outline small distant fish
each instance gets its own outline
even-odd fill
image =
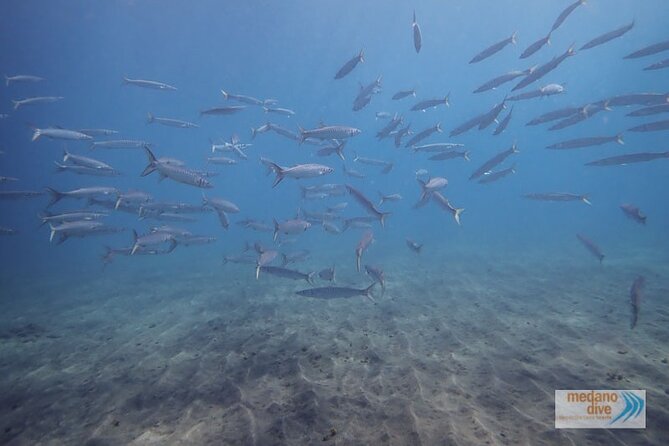
[[[258,134],[265,133],[271,130],[271,128],[272,124],[269,122],[263,125],[262,125],[257,128],[251,128],[252,138],[253,140],[257,135]]]
[[[64,97],[58,96],[48,96],[46,97],[36,97],[28,98],[21,100],[12,100],[14,110],[18,110],[20,106],[53,103],[54,103],[64,99]]]
[[[513,106],[512,106],[508,113],[504,118],[498,125],[493,133],[494,136],[501,134],[507,128],[512,116],[513,110]]]
[[[361,157],[356,154],[353,161],[359,163],[363,164],[383,167],[382,173],[386,174],[390,172],[394,166],[393,162],[386,161],[384,160]]]
[[[364,63],[364,53],[362,49],[358,54],[345,63],[336,73],[334,79],[340,79],[344,77],[350,73],[360,62]]]
[[[220,91],[223,96],[224,100],[234,100],[251,105],[260,106],[267,105],[265,102],[253,97],[245,95],[233,94],[221,89]]]
[[[411,89],[409,90],[401,90],[394,94],[391,99],[394,100],[400,100],[407,97],[411,96],[416,97],[416,93],[415,89]]]
[[[502,102],[495,105],[487,112],[483,114],[478,117],[474,118],[474,126],[478,125],[478,130],[483,130],[485,129],[494,122],[496,122],[498,117],[502,110],[506,109],[506,96]],[[465,123],[469,126],[471,124]],[[456,131],[452,132],[452,134]]]
[[[411,111],[424,111],[429,108],[435,108],[440,105],[444,105],[448,107],[450,106],[450,93],[443,98],[424,100],[419,102],[413,106],[412,105]]]
[[[460,216],[464,211],[464,208],[457,208],[452,205],[447,198],[443,196],[439,191],[435,191],[432,195],[433,200],[443,209],[450,213],[453,217],[455,221],[458,225],[461,225]]]
[[[596,244],[586,237],[580,234],[575,235],[581,243],[590,251],[592,255],[596,257],[601,264],[605,257],[600,248]]]
[[[60,244],[71,237],[77,237],[81,238],[93,235],[102,235],[120,232],[124,230],[123,228],[119,228],[108,226],[98,221],[83,220],[85,221],[78,221],[64,222],[56,226],[49,223],[51,232],[50,235],[50,242],[52,242],[56,236],[58,236],[57,243]]]
[[[327,268],[320,271],[319,271],[318,275],[320,279],[332,282],[336,282],[336,270],[334,264],[331,268]]]
[[[568,107],[548,112],[543,114],[527,123],[526,126],[530,126],[537,125],[556,120],[570,117],[583,111],[583,107]]]
[[[9,182],[18,181],[18,178],[13,177],[1,176],[0,177],[0,184],[8,183]]]
[[[496,43],[485,49],[472,58],[469,62],[470,64],[477,63],[495,54],[500,51],[509,44],[516,44],[516,31],[511,36],[501,41]]]
[[[380,284],[382,291],[382,296],[385,292],[385,275],[383,270],[377,266],[369,265],[365,264],[365,270],[366,274],[375,282]]]
[[[625,56],[624,55],[624,59],[631,59],[643,57],[659,53],[665,51],[669,50],[669,40],[665,41],[650,45],[632,53]]]
[[[346,144],[346,141],[342,141],[337,143],[333,145],[327,146],[320,149],[316,152],[318,156],[324,157],[329,155],[335,154],[343,161],[345,161],[345,156],[344,158],[343,150]]]
[[[665,59],[661,61],[648,66],[643,69],[645,71],[649,71],[667,68],[669,67],[669,59]]]
[[[38,191],[8,191],[2,190],[4,191],[0,191],[0,200],[13,200],[20,199],[41,197],[45,193]]]
[[[364,232],[356,247],[355,251],[356,261],[356,269],[359,273],[361,270],[361,260],[362,256],[365,251],[374,241],[374,236],[373,231],[369,230]]]
[[[294,116],[295,112],[292,110],[286,108],[272,107],[263,107],[264,112],[267,113],[271,113],[278,114],[286,116]]]
[[[385,218],[391,214],[388,212],[383,212],[379,211],[369,199],[360,191],[356,189],[352,186],[347,184],[346,188],[348,191],[365,210],[374,217],[375,217],[379,220],[382,227],[384,227],[385,223]]]
[[[529,69],[521,71],[512,71],[504,74],[488,81],[483,84],[473,91],[473,93],[479,93],[494,89],[498,87],[519,77],[529,75],[533,70],[533,68],[529,68]]]
[[[623,35],[629,31],[634,27],[635,22],[633,21],[629,24],[612,31],[603,34],[595,38],[583,45],[580,49],[581,51],[592,48],[598,46]]]
[[[376,137],[381,140],[389,136],[403,121],[402,116],[396,114],[385,127],[378,132],[377,131]]]
[[[205,177],[197,173],[182,166],[173,165],[165,162],[160,162],[154,155],[148,147],[144,147],[148,160],[148,164],[140,176],[145,176],[157,170],[160,179],[169,178],[173,181],[201,188],[212,188],[213,186]]]
[[[409,249],[418,254],[420,254],[423,246],[423,244],[420,244],[415,241],[411,239],[406,239],[406,243],[409,248]]]
[[[441,177],[432,177],[425,181],[419,178],[416,178],[421,188],[421,194],[418,205],[422,205],[426,203],[430,198],[431,194],[444,188],[448,186],[448,179]]]
[[[641,105],[645,106],[660,105],[664,105],[669,104],[669,93],[637,93],[635,94],[626,94],[612,97],[606,100],[608,106],[613,107],[618,106]]]
[[[644,224],[645,225],[647,217],[641,213],[639,208],[631,204],[623,204],[619,207],[625,215],[636,222],[640,224]]]
[[[96,148],[139,148],[148,147],[152,145],[146,141],[138,140],[109,140],[107,141],[97,141],[91,143],[90,148],[92,150]]]
[[[458,143],[432,143],[434,144],[429,144],[417,146],[413,146],[412,148],[414,152],[440,152],[451,151],[457,148],[464,147],[464,144]]]
[[[385,195],[380,192],[378,193],[380,197],[379,206],[383,205],[385,202],[390,201],[394,202],[402,200],[402,196],[399,194],[393,194]]]
[[[318,177],[332,173],[334,169],[325,165],[309,163],[311,164],[301,164],[290,167],[283,167],[270,161],[267,161],[275,173],[276,177],[272,187],[274,187],[280,183],[286,177],[298,179]]]
[[[536,90],[531,91],[508,97],[507,100],[512,101],[525,100],[540,97],[546,97],[562,93],[566,90],[562,85],[558,84],[549,84]]]
[[[276,240],[279,234],[279,233],[288,235],[291,234],[299,234],[304,232],[312,226],[308,221],[296,218],[297,219],[286,220],[280,223],[276,220],[273,220],[274,226],[273,239]]]
[[[513,87],[512,91],[515,91],[525,87],[542,78],[550,72],[557,68],[561,63],[569,57],[573,56],[575,52],[572,45],[562,54],[539,66],[525,77],[517,84]]]
[[[235,114],[241,111],[246,109],[248,107],[244,106],[237,105],[235,106],[216,107],[203,110],[200,111],[200,115],[228,115]]]
[[[624,142],[621,134],[616,134],[618,135],[599,137],[591,137],[579,138],[561,142],[546,146],[547,149],[572,149],[585,147],[603,145],[612,142],[622,145]]]
[[[160,117],[155,117],[150,111],[147,115],[147,124],[158,123],[165,126],[180,128],[199,128],[200,126],[194,123],[177,119]]]
[[[283,267],[265,266],[260,266],[259,268],[261,272],[267,273],[279,277],[286,278],[294,280],[304,280],[313,286],[313,279],[315,272],[308,273],[304,273],[294,270],[288,269]]]
[[[411,130],[411,123],[408,124],[408,125],[404,127],[399,129],[395,132],[394,139],[394,144],[396,148],[400,147],[402,143],[402,139],[406,136],[413,134]]]
[[[437,123],[432,127],[430,127],[414,135],[405,145],[406,148],[410,147],[417,144],[419,142],[437,132],[441,134],[442,130],[440,124],[441,123]]]
[[[207,163],[215,164],[220,165],[232,165],[237,164],[237,160],[225,157],[208,157],[207,159]]]
[[[376,112],[375,115],[376,119],[387,119],[393,116],[388,112],[380,111],[382,112]]]
[[[6,119],[10,117],[10,115],[5,113],[0,113],[0,119]]]
[[[344,163],[342,169],[345,175],[352,178],[363,179],[366,177],[364,174],[356,170],[348,168]]]
[[[479,184],[486,184],[494,182],[499,180],[511,174],[515,174],[516,170],[515,165],[508,168],[495,172],[491,171],[484,173],[482,177],[478,181]]]
[[[647,132],[656,131],[669,130],[669,120],[665,120],[659,121],[644,124],[630,128],[628,131],[637,132]]]
[[[99,136],[111,136],[119,133],[118,131],[109,129],[80,129],[76,131],[78,131],[92,137]]]
[[[101,176],[106,177],[111,177],[118,176],[121,174],[119,172],[113,169],[99,169],[93,168],[77,165],[67,165],[59,163],[54,160],[54,164],[57,172],[69,172],[81,175]]]
[[[515,143],[510,147],[510,148],[497,154],[491,158],[481,165],[478,169],[473,172],[469,178],[470,180],[479,178],[487,172],[491,171],[494,168],[506,160],[510,156],[519,152]]]
[[[212,236],[199,236],[189,235],[182,238],[177,241],[179,245],[184,246],[202,245],[209,244],[216,242],[217,238]]]
[[[546,45],[550,45],[551,31],[547,35],[541,38],[526,48],[521,54],[520,59],[524,59],[531,56],[537,52]]]
[[[356,136],[360,134],[361,130],[356,128],[344,126],[324,126],[309,130],[302,129],[300,126],[299,133],[299,139],[300,143],[304,142],[307,138],[314,138],[323,140],[328,139],[344,139]]]
[[[555,31],[566,19],[577,7],[581,5],[586,3],[586,0],[578,0],[573,3],[563,10],[560,14],[556,19],[551,29],[551,32]]]
[[[327,232],[331,234],[335,234],[336,235],[341,234],[342,230],[336,225],[335,224],[328,221],[323,220],[322,225],[323,229]]]
[[[645,284],[645,278],[642,276],[638,276],[634,281],[630,290],[630,300],[632,312],[631,313],[631,317],[630,328],[634,329],[637,323],[640,310],[641,294]]]
[[[232,256],[228,255],[224,256],[223,261],[224,265],[229,262],[231,263],[246,264],[256,264],[257,262],[256,256],[248,254],[244,255]]]
[[[589,200],[588,195],[583,195],[568,193],[531,193],[523,195],[527,199],[542,201],[554,201],[559,202],[576,201],[580,201],[588,205],[592,204]]]
[[[11,76],[5,75],[6,86],[10,86],[10,84],[15,83],[35,83],[44,81],[45,79],[41,77],[33,75],[17,75]]]
[[[14,235],[18,234],[18,231],[12,228],[2,227],[0,227],[0,235],[3,236]]]
[[[627,114],[626,116],[635,117],[640,117],[647,116],[664,113],[669,113],[669,103],[666,104],[651,106],[639,109]]]
[[[346,298],[358,296],[364,296],[374,302],[371,291],[376,282],[373,282],[369,287],[362,289],[358,289],[346,287],[335,287],[331,286],[327,287],[315,288],[298,291],[295,293],[302,296],[324,299],[329,299]]]
[[[419,24],[417,23],[415,10],[414,9],[413,16],[412,28],[413,32],[413,40],[414,46],[416,53],[419,53],[422,47],[422,36]]]
[[[651,152],[628,154],[610,157],[590,162],[585,164],[587,166],[611,166],[632,164],[633,163],[648,162],[660,159],[669,159],[669,151],[665,152]]]
[[[32,142],[36,141],[42,137],[46,137],[51,139],[70,140],[92,140],[92,137],[88,135],[74,130],[70,130],[58,128],[47,128],[43,129],[35,128],[32,138]]]
[[[167,91],[176,91],[177,88],[165,83],[156,81],[139,79],[134,79],[123,77],[123,85],[131,85],[143,88],[160,90]]]

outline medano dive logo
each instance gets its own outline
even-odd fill
[[[645,390],[555,390],[555,428],[604,428],[608,429],[619,428],[646,428],[646,394]]]

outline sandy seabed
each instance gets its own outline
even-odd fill
[[[448,255],[385,257],[387,289],[383,296],[376,290],[376,305],[363,297],[328,301],[294,295],[308,284],[266,276],[254,281],[252,267],[238,264],[203,272],[151,272],[112,267],[87,281],[51,278],[38,281],[4,280],[0,310],[0,443],[11,445],[314,445],[668,445],[669,439],[669,266],[666,258],[640,263],[640,253],[630,253],[627,263],[610,263],[602,267],[592,259],[556,259],[526,252],[522,256],[482,257],[451,251]],[[554,430],[554,389],[578,389],[646,389],[648,405],[646,430]],[[639,324],[633,331],[629,327],[628,287],[639,272],[648,279]],[[369,279],[354,274],[352,253],[339,276],[339,285],[367,286]]]

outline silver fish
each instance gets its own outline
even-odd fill
[[[284,178],[288,177],[296,179],[311,178],[321,176],[332,173],[334,169],[325,165],[317,164],[301,164],[290,167],[282,167],[277,164],[267,160],[267,162],[271,167],[275,173],[276,177],[272,187],[274,187],[280,183]]]
[[[382,291],[382,296],[385,291],[386,286],[385,285],[385,275],[383,270],[377,266],[365,264],[365,270],[366,274],[375,282],[380,284]]]
[[[588,195],[583,195],[568,193],[531,193],[523,195],[527,199],[542,201],[555,201],[559,202],[574,201],[580,201],[588,205],[592,204],[589,200]]]
[[[413,106],[412,105],[411,111],[424,111],[429,108],[435,108],[440,105],[444,105],[450,108],[450,92],[443,98],[424,100],[419,102]]]
[[[286,108],[274,107],[263,107],[264,112],[267,113],[271,113],[278,114],[286,116],[294,116],[295,112],[292,110]]]
[[[364,232],[356,247],[355,251],[356,261],[356,268],[359,273],[361,270],[361,259],[364,252],[374,241],[374,236],[373,231],[369,230]]]
[[[584,50],[593,48],[623,35],[629,31],[634,27],[635,22],[633,20],[631,23],[615,30],[605,33],[593,39],[582,46],[579,50]]]
[[[134,79],[123,77],[122,85],[131,85],[143,88],[160,90],[167,91],[176,91],[177,88],[165,83],[151,80]]]
[[[573,3],[563,10],[560,14],[556,19],[551,29],[551,32],[556,30],[574,10],[580,5],[585,4],[586,0],[578,0]]]
[[[669,130],[669,120],[665,120],[659,121],[644,124],[630,128],[628,131],[637,132],[645,132],[656,131]]]
[[[108,170],[114,170],[111,166],[101,161],[97,160],[87,157],[70,153],[67,149],[64,149],[63,158],[63,163],[69,162],[75,165],[86,167],[93,169]]]
[[[592,241],[586,237],[580,234],[576,234],[577,239],[583,244],[586,249],[598,259],[601,264],[605,257],[600,248]]]
[[[235,114],[247,108],[246,106],[235,105],[235,106],[216,107],[207,109],[200,111],[200,115],[217,115],[222,116]]]
[[[667,68],[669,67],[669,59],[665,59],[661,61],[648,66],[643,69],[645,71],[649,71]]]
[[[31,141],[36,141],[42,137],[46,137],[51,139],[72,140],[92,140],[92,137],[83,133],[74,130],[70,130],[58,128],[47,128],[43,129],[35,128]]]
[[[335,75],[334,79],[340,79],[344,77],[350,73],[359,63],[364,62],[364,53],[362,49],[357,56],[355,56],[348,61],[339,69]]]
[[[536,68],[524,78],[515,86],[513,87],[512,91],[515,91],[529,85],[543,77],[547,74],[555,69],[566,59],[574,55],[575,53],[572,45],[564,53],[552,59],[548,62]]]
[[[422,47],[422,36],[419,24],[417,23],[416,18],[415,10],[414,9],[413,16],[412,28],[413,32],[413,40],[414,46],[416,53],[419,53]]]
[[[369,287],[362,289],[358,289],[346,287],[331,287],[333,286],[316,288],[297,291],[296,294],[303,296],[324,299],[329,299],[346,298],[358,296],[364,296],[374,302],[371,291],[376,282],[373,282]]]
[[[479,184],[486,184],[494,182],[499,180],[511,174],[516,174],[515,164],[509,168],[494,172],[491,171],[484,173],[482,177],[478,181]]]
[[[58,96],[48,96],[46,97],[36,97],[28,98],[20,100],[12,100],[14,110],[18,110],[20,106],[53,103],[54,103],[64,99],[64,97]]]
[[[117,197],[119,193],[118,189],[111,187],[94,187],[80,188],[65,192],[60,192],[47,186],[46,190],[50,195],[50,201],[47,207],[51,206],[64,198],[87,199],[98,197]]]
[[[55,161],[53,162],[56,167],[56,172],[62,173],[63,172],[69,172],[81,175],[99,176],[106,177],[111,177],[118,176],[121,174],[119,172],[113,169],[100,169],[88,167],[77,165],[69,165],[61,164]]]
[[[406,239],[406,243],[409,248],[410,249],[414,252],[418,254],[420,254],[423,244],[420,244],[411,239]]]
[[[628,55],[624,56],[624,59],[631,59],[643,57],[665,51],[669,50],[669,40],[660,42],[643,48]]]
[[[315,272],[308,273],[304,273],[294,270],[288,269],[283,267],[265,266],[260,266],[260,271],[266,273],[279,277],[286,278],[294,280],[304,280],[313,286],[313,279]]]
[[[166,126],[170,127],[183,128],[199,128],[200,126],[194,123],[177,119],[160,117],[154,116],[150,111],[147,115],[147,124],[156,123]]]
[[[220,90],[225,100],[234,100],[251,105],[262,106],[266,103],[256,98],[250,96],[244,95],[234,94],[227,92],[223,90]]]
[[[411,96],[415,97],[416,93],[415,89],[410,89],[412,90],[401,90],[394,94],[391,99],[394,100],[398,100]]]
[[[81,221],[72,221],[64,222],[56,226],[49,224],[51,230],[50,237],[50,241],[51,243],[57,234],[58,238],[57,243],[61,244],[70,237],[84,237],[92,235],[102,235],[124,231],[124,228],[117,228],[105,225],[102,222],[87,220]]]
[[[436,132],[441,133],[442,131],[440,123],[436,123],[433,127],[430,127],[414,135],[405,145],[406,148],[410,147],[425,139],[431,135]]]
[[[585,164],[587,166],[611,166],[624,165],[643,162],[648,162],[660,159],[669,158],[669,151],[665,152],[652,152],[628,154],[615,156],[593,161]]]
[[[356,128],[336,125],[337,126],[325,126],[309,130],[305,130],[300,127],[299,130],[299,139],[300,143],[304,142],[307,138],[314,138],[323,140],[328,139],[344,139],[356,136],[360,134],[361,130]]]
[[[10,84],[15,83],[35,83],[44,81],[45,79],[41,77],[33,75],[17,75],[11,76],[5,75],[6,86],[10,86]]]
[[[92,137],[99,136],[109,136],[114,135],[119,133],[118,131],[109,129],[80,129],[76,131],[86,134]]]
[[[611,136],[593,137],[587,137],[574,139],[550,145],[545,148],[549,149],[572,149],[592,146],[596,146],[613,142],[622,145],[624,142],[621,134]]]
[[[367,212],[378,219],[380,222],[383,228],[385,224],[385,218],[391,214],[388,212],[383,212],[379,211],[369,199],[360,191],[356,189],[352,186],[347,184],[346,189]]]
[[[636,222],[645,225],[647,217],[643,215],[638,207],[631,204],[623,204],[619,207],[625,215]]]
[[[487,172],[491,171],[495,167],[503,162],[510,156],[519,152],[515,143],[510,148],[497,154],[491,158],[481,165],[478,169],[473,172],[469,178],[470,180],[479,178]]]
[[[173,234],[165,232],[152,232],[148,234],[139,236],[135,230],[133,230],[133,246],[130,254],[134,256],[138,249],[145,249],[145,248],[157,245],[162,245],[166,243],[170,243],[170,251],[174,249],[177,243]]]
[[[40,196],[44,195],[44,192],[36,191],[0,191],[0,200],[14,200],[19,199],[40,197]]]
[[[97,141],[91,143],[90,148],[92,150],[96,148],[139,148],[148,147],[152,145],[146,141],[138,140],[109,140],[107,141]]]
[[[273,220],[274,226],[273,239],[276,240],[279,233],[286,234],[286,235],[293,234],[299,234],[304,232],[311,227],[311,223],[305,220],[295,218],[297,219],[287,220],[280,223],[276,220]]]
[[[513,106],[512,106],[509,112],[506,116],[498,125],[493,133],[495,136],[500,134],[507,128],[512,116],[513,110]]]
[[[478,93],[487,91],[498,87],[519,77],[528,75],[532,72],[534,68],[530,68],[523,71],[512,71],[504,74],[488,81],[483,84],[473,91],[473,93]]]
[[[633,112],[627,114],[626,116],[636,117],[640,117],[647,116],[664,113],[669,113],[669,103],[666,104],[650,106],[636,110]]]
[[[549,84],[536,90],[531,91],[508,97],[506,100],[511,101],[525,100],[540,97],[545,97],[562,93],[566,90],[562,85],[558,84]]]
[[[551,31],[547,35],[541,38],[526,48],[521,55],[519,59],[524,59],[533,55],[547,44],[550,45]]]
[[[469,63],[471,64],[479,62],[495,54],[500,51],[509,44],[516,44],[516,31],[511,36],[501,41],[496,43],[485,49],[472,58]]]

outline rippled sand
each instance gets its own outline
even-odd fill
[[[523,256],[500,257],[460,253],[436,254],[427,250],[420,256],[384,257],[388,291],[374,304],[364,298],[324,301],[293,295],[307,284],[265,276],[256,282],[250,266],[234,265],[202,273],[182,272],[177,283],[166,273],[131,273],[115,268],[76,286],[64,279],[34,283],[4,282],[0,315],[0,397],[1,443],[10,445],[61,444],[114,445],[216,444],[297,445],[305,444],[388,445],[667,445],[669,440],[669,272],[665,258],[642,270],[633,266],[643,253],[629,253],[626,264],[613,261],[601,267],[591,257],[558,258],[524,252]],[[647,388],[648,404],[647,430],[554,430],[553,391],[557,388]],[[633,332],[629,328],[628,289],[636,273],[646,274],[647,282],[639,325]],[[352,253],[339,273],[340,284],[366,285],[368,278],[354,274]]]

